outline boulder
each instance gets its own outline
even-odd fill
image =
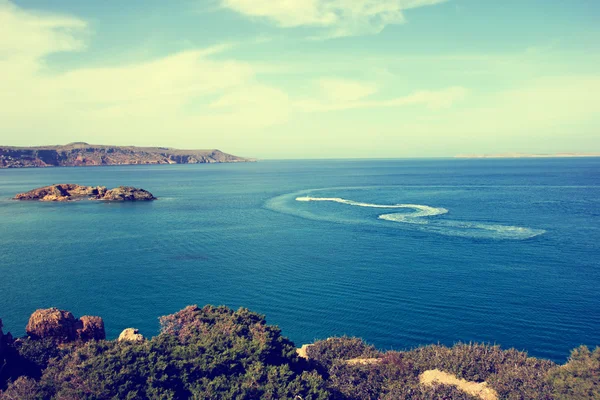
[[[93,316],[84,316],[79,319],[77,319],[68,311],[52,308],[48,309],[39,309],[32,314],[29,320],[26,330],[27,335],[33,339],[50,339],[59,344],[77,341],[104,340],[106,336],[102,318]]]
[[[54,308],[42,309],[37,310],[32,314],[26,327],[26,333],[33,339],[41,339],[50,338],[59,343],[65,343],[75,340],[76,336],[76,320],[72,313]]]
[[[155,200],[156,198],[149,192],[143,189],[139,189],[134,187],[121,186],[116,188],[108,190],[104,195],[98,197],[99,200],[110,201],[142,201]]]
[[[93,316],[82,316],[76,325],[76,338],[81,341],[86,342],[92,340],[104,340],[106,336],[104,325],[104,323],[101,317]]]
[[[118,340],[120,342],[142,342],[146,339],[142,336],[144,335],[139,334],[139,330],[134,328],[127,328],[119,335]]]

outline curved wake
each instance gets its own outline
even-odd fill
[[[545,230],[513,226],[464,221],[430,218],[447,214],[448,210],[444,208],[415,204],[393,204],[389,205],[375,204],[355,201],[337,197],[319,197],[301,196],[294,199],[299,202],[332,202],[352,206],[382,209],[410,209],[415,211],[408,213],[388,213],[379,215],[377,219],[402,224],[407,224],[415,229],[451,236],[478,238],[512,240],[523,240],[544,234]],[[310,218],[314,218],[314,214],[297,214]],[[361,222],[359,221],[343,221],[347,222]],[[303,193],[310,193],[309,190]]]
[[[444,208],[437,208],[424,205],[408,204],[383,205],[360,202],[339,198],[298,197],[297,196],[296,201],[306,202],[315,201],[320,201],[333,202],[355,206],[374,208],[393,209],[413,209],[417,211],[409,214],[402,213],[384,214],[379,216],[379,219],[397,222],[402,222],[420,224],[426,224],[429,222],[421,218],[447,214],[448,210]]]

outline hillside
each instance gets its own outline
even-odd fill
[[[574,349],[567,364],[561,366],[547,360],[532,358],[524,352],[481,344],[458,344],[452,347],[432,345],[408,351],[380,351],[356,338],[330,338],[299,349],[275,327],[267,324],[263,316],[242,308],[236,311],[224,307],[190,306],[176,313],[160,318],[161,331],[158,336],[146,340],[135,328],[128,328],[115,340],[105,340],[104,320],[95,316],[76,317],[68,311],[53,309],[38,310],[32,315],[26,328],[27,336],[16,339],[3,332],[0,320],[0,400],[27,399],[291,399],[299,400],[354,399],[424,400],[433,399],[477,400],[518,399],[600,399],[600,348],[592,352],[586,347]]]
[[[0,146],[0,168],[41,167],[66,166],[90,166],[113,165],[146,164],[186,164],[209,163],[238,162],[247,162],[252,160],[224,153],[219,150],[183,150],[159,147],[112,146],[104,145],[93,145],[81,142],[64,145],[32,147],[18,147]]]

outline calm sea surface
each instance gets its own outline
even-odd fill
[[[60,307],[81,315],[102,315],[111,339],[128,327],[137,327],[148,337],[159,330],[158,317],[178,311],[188,304],[224,304],[235,308],[243,306],[264,314],[298,345],[337,335],[359,336],[382,349],[405,349],[424,344],[482,340],[529,351],[533,355],[564,362],[570,349],[581,344],[600,346],[600,159],[275,161],[243,164],[102,167],[0,170],[0,314],[6,330],[22,336],[29,315],[37,308]],[[157,202],[120,204],[85,201],[65,204],[10,201],[15,193],[54,183],[72,183],[109,186],[130,185],[145,188],[160,198]]]

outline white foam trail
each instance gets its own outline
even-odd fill
[[[296,201],[305,202],[332,202],[354,206],[387,209],[411,209],[416,211],[409,213],[397,213],[383,214],[378,217],[380,220],[417,225],[427,225],[427,230],[440,234],[454,236],[459,236],[477,238],[510,239],[522,240],[538,236],[546,232],[545,230],[503,225],[451,220],[429,220],[426,218],[445,214],[449,213],[447,209],[415,204],[401,204],[385,205],[359,202],[336,197],[315,197],[303,196],[301,197],[296,197]]]
[[[392,216],[396,216],[396,215],[408,218],[416,218],[440,215],[448,213],[448,210],[441,208],[436,208],[424,205],[406,204],[384,205],[360,202],[358,202],[341,198],[331,198],[309,197],[297,197],[295,201],[305,202],[316,201],[333,202],[355,206],[374,208],[395,209],[414,209],[418,211],[410,214],[389,214],[380,216],[381,219],[388,219],[383,217]],[[395,220],[394,218],[389,220]]]
[[[405,204],[403,208],[411,208],[418,211],[412,213],[406,214],[400,213],[384,214],[379,216],[378,219],[385,220],[395,222],[399,222],[417,224],[426,224],[429,222],[423,218],[428,217],[446,214],[449,210],[442,208],[436,208],[428,206],[423,205],[419,205]]]
[[[377,208],[405,208],[400,205],[382,205],[358,202],[341,198],[330,198],[308,197],[297,197],[295,201],[306,202],[314,201],[329,202],[333,202],[355,206]]]

